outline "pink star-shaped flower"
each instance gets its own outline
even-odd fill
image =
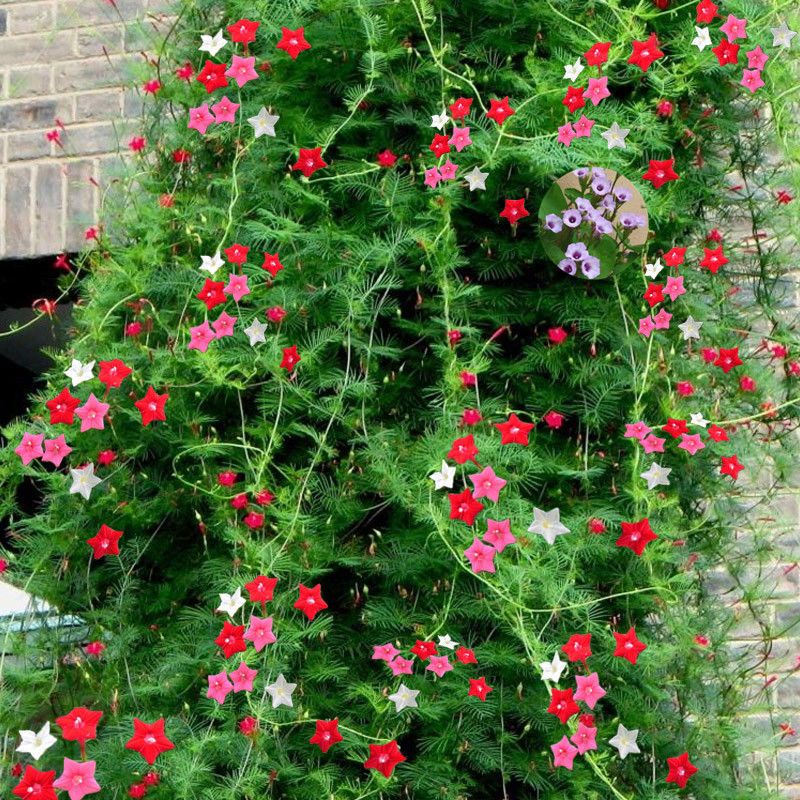
[[[753,69],[754,70],[745,69],[743,72],[743,77],[739,84],[748,89],[751,93],[755,93],[757,89],[765,85],[763,80],[761,77],[761,71]]]
[[[403,674],[413,674],[413,661],[402,657],[403,656],[398,656],[389,662],[389,666],[394,676],[397,676]]]
[[[373,651],[372,660],[384,660],[388,663],[392,661],[400,652],[393,644],[388,643],[386,644],[373,646]]]
[[[273,617],[261,618],[251,614],[248,628],[242,637],[246,640],[252,641],[256,651],[260,652],[267,644],[271,644],[277,641],[276,637],[273,631]]]
[[[588,81],[588,87],[584,95],[587,98],[596,106],[604,99],[610,96],[611,94],[607,87],[608,77],[590,78]]]
[[[224,95],[211,109],[214,115],[216,123],[220,123],[227,122],[231,123],[235,122],[235,115],[240,105],[233,102]]]
[[[563,767],[569,770],[573,769],[574,758],[578,753],[578,749],[572,745],[565,735],[560,741],[550,746],[553,753],[555,767]]]
[[[208,686],[207,697],[215,700],[221,705],[227,696],[233,689],[233,685],[228,678],[226,671],[224,670],[217,674],[208,676]]]
[[[465,127],[463,128],[454,128],[449,143],[455,148],[457,152],[461,152],[464,148],[472,143],[470,136],[470,127]]]
[[[53,782],[52,786],[63,790],[68,793],[70,800],[81,800],[84,796],[98,792],[102,790],[95,778],[96,761],[89,761],[77,762],[68,758],[64,758],[62,774]]]
[[[205,103],[200,106],[189,109],[189,117],[188,128],[197,130],[200,134],[205,135],[207,129],[210,125],[215,123],[215,118],[210,112],[208,104]]]
[[[669,313],[664,309],[662,309],[653,317],[654,321],[655,329],[668,329],[670,326],[670,321],[673,315]]]
[[[250,294],[250,290],[248,286],[248,275],[238,275],[231,273],[229,276],[229,282],[223,289],[223,293],[230,295],[237,303],[244,296]]]
[[[41,461],[51,463],[58,467],[61,463],[68,455],[72,450],[65,441],[65,436],[62,434],[54,439],[49,439],[44,442],[44,454]]]
[[[645,337],[649,337],[650,335],[656,327],[653,319],[650,315],[639,320],[639,333],[645,336]]]
[[[218,319],[211,323],[216,335],[217,339],[233,335],[233,328],[238,318],[230,315],[223,311],[218,318]]]
[[[469,476],[474,485],[475,489],[473,496],[477,499],[485,497],[498,503],[500,490],[506,485],[507,481],[496,475],[492,467],[488,466],[480,472]]]
[[[258,671],[249,667],[243,660],[234,672],[233,670],[228,676],[232,682],[234,692],[245,691],[252,691],[253,687],[253,682],[258,673]]]
[[[595,672],[587,676],[576,676],[576,682],[578,687],[574,694],[575,699],[585,702],[590,709],[594,709],[596,703],[607,693],[599,684],[598,674]]]
[[[699,450],[704,449],[705,446],[702,441],[699,434],[681,434],[681,441],[678,445],[678,449],[684,449],[692,455],[695,455]]]
[[[24,465],[29,464],[33,460],[41,457],[45,454],[42,445],[44,438],[44,434],[33,434],[25,432],[21,441],[14,452],[20,456]]]
[[[730,14],[724,24],[719,29],[724,33],[730,42],[732,42],[739,38],[743,39],[747,39],[746,29],[747,19],[737,19],[734,15]]]
[[[567,147],[571,146],[571,142],[577,135],[571,123],[568,122],[558,128],[558,132],[557,141]]]
[[[492,547],[482,543],[476,536],[471,544],[464,552],[464,554],[470,562],[471,568],[476,574],[485,571],[495,573],[494,557],[497,551]]]
[[[665,286],[663,290],[664,295],[669,296],[673,302],[680,296],[686,293],[686,290],[684,286],[684,276],[670,276],[667,278]]]
[[[231,66],[225,73],[226,76],[234,79],[240,88],[244,86],[249,81],[257,79],[258,75],[254,67],[255,63],[255,57],[244,57],[233,55]]]
[[[583,114],[580,119],[574,123],[574,130],[577,137],[590,137],[593,125],[595,124],[595,120],[588,118]]]
[[[445,654],[444,656],[430,656],[425,669],[434,672],[440,679],[447,672],[451,671],[453,667],[450,663],[448,658]]]
[[[652,430],[642,421],[638,421],[638,422],[626,424],[626,429],[624,435],[625,438],[634,438],[641,441]]]
[[[207,320],[200,325],[196,326],[190,328],[190,341],[188,345],[188,349],[195,349],[201,352],[206,352],[210,343],[215,339],[215,335],[210,326]]]
[[[644,451],[648,454],[653,453],[664,453],[664,446],[666,439],[658,437],[652,434],[650,434],[641,440]]]
[[[516,542],[516,539],[510,529],[510,519],[505,519],[500,521],[489,519],[487,522],[488,529],[482,538],[495,548],[498,553],[502,552],[507,546]]]
[[[81,420],[81,432],[93,429],[104,430],[104,418],[109,409],[109,404],[101,403],[92,392],[84,405],[77,408],[75,413]]]
[[[439,174],[443,180],[454,180],[459,166],[455,164],[448,158],[444,164],[439,167]]]
[[[577,731],[571,736],[571,741],[578,748],[578,753],[582,755],[591,750],[597,750],[596,737],[597,731],[596,727],[588,726],[579,721]]]
[[[437,167],[431,167],[433,168],[426,169],[424,173],[425,175],[424,184],[431,188],[435,188],[441,180],[442,177]]]
[[[759,45],[754,49],[745,53],[748,60],[748,68],[756,70],[763,70],[764,67],[769,57],[761,48]]]

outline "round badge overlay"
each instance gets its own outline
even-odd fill
[[[547,255],[562,271],[571,276],[591,280],[601,279],[622,271],[637,257],[648,237],[648,214],[642,195],[629,180],[615,171],[598,167],[585,167],[571,171],[557,180],[544,196],[538,211],[543,246]]]

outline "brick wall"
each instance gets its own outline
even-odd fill
[[[116,158],[118,141],[126,145],[134,126],[140,95],[120,88],[129,76],[133,63],[142,61],[141,53],[166,29],[169,0],[0,0],[0,251],[0,258],[34,257],[81,248],[84,230],[95,222],[105,165]],[[46,133],[56,128],[58,119],[65,127],[60,132],[61,146],[47,140]]]

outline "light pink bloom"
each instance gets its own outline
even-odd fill
[[[42,448],[42,443],[44,439],[44,434],[32,434],[25,431],[21,442],[14,451],[22,460],[24,465],[28,464],[33,460],[41,457],[45,454]]]
[[[217,339],[233,335],[233,328],[238,318],[230,315],[223,311],[218,318],[218,319],[211,323],[216,335]]]
[[[595,672],[587,676],[576,676],[577,690],[574,694],[575,700],[579,700],[585,702],[590,709],[594,709],[596,703],[607,693],[599,684],[598,674]]]
[[[499,499],[499,493],[508,481],[496,475],[491,466],[488,466],[480,472],[469,476],[475,487],[474,496],[476,499],[485,497],[497,503]]]
[[[449,143],[454,146],[457,152],[461,152],[464,148],[472,143],[470,136],[470,127],[458,128],[454,128]]]
[[[459,166],[455,164],[448,158],[444,164],[439,167],[439,174],[443,180],[454,180]]]
[[[58,467],[67,456],[72,452],[72,448],[68,446],[65,440],[65,436],[62,434],[54,439],[49,439],[44,442],[44,448],[45,452],[42,461],[51,463]]]
[[[373,646],[373,651],[372,660],[384,660],[388,663],[392,661],[400,652],[392,643],[385,643],[387,644]]]
[[[678,445],[678,449],[683,449],[690,453],[690,455],[695,455],[699,450],[704,449],[705,446],[701,439],[700,434],[689,434],[683,433],[681,436],[681,441]]]
[[[747,22],[746,18],[739,19],[730,13],[724,25],[720,26],[720,30],[724,33],[730,42],[740,38],[744,39],[748,38],[745,30]]]
[[[670,321],[673,315],[669,313],[663,308],[654,316],[655,329],[668,329],[670,326]]]
[[[665,287],[663,291],[665,295],[670,297],[673,302],[680,296],[686,293],[686,290],[684,286],[684,276],[670,276],[667,278]]]
[[[646,425],[643,421],[638,421],[638,422],[626,424],[626,430],[624,434],[624,438],[634,438],[641,441],[647,434],[651,432],[651,428]]]
[[[81,800],[86,795],[100,792],[101,788],[94,777],[96,765],[95,760],[79,762],[64,757],[63,772],[53,784],[53,786],[68,793],[70,800]]]
[[[234,672],[233,670],[229,675],[229,678],[232,682],[233,692],[246,691],[252,691],[253,687],[253,682],[258,673],[258,671],[249,667],[243,660]]]
[[[761,48],[759,45],[755,49],[745,52],[748,60],[748,68],[756,70],[763,70],[764,67],[769,57]]]
[[[208,675],[208,684],[209,686],[206,697],[216,700],[219,704],[223,704],[227,696],[233,689],[233,684],[229,681],[227,673],[224,670],[216,675]]]
[[[558,128],[558,132],[557,141],[567,147],[571,146],[571,142],[577,135],[571,123],[568,122]]]
[[[230,295],[237,303],[244,296],[250,294],[250,290],[248,286],[248,275],[238,275],[231,273],[229,276],[229,282],[223,289],[223,293]]]
[[[761,72],[758,70],[753,70],[745,69],[743,72],[743,77],[739,84],[748,89],[754,94],[757,89],[765,85],[761,77]]]
[[[214,340],[215,335],[209,325],[208,321],[204,321],[201,325],[195,326],[190,328],[191,340],[188,345],[188,349],[195,349],[201,352],[206,352],[210,343]]]
[[[610,96],[611,94],[607,87],[608,77],[590,78],[588,81],[588,87],[584,95],[596,106],[604,99]]]
[[[639,333],[645,336],[645,337],[649,337],[655,328],[656,327],[653,319],[650,315],[639,320]]]
[[[233,102],[224,95],[211,109],[214,115],[216,123],[230,122],[231,123],[235,122],[235,115],[240,105]]]
[[[574,123],[574,130],[577,137],[590,137],[593,125],[595,124],[595,120],[588,118],[583,114],[580,119]]]
[[[398,656],[388,663],[394,676],[397,676],[403,674],[413,674],[413,661],[402,657],[403,656]]]
[[[487,522],[488,529],[482,538],[495,548],[498,553],[502,552],[507,546],[517,541],[510,529],[510,519],[506,519],[499,521],[488,519]]]
[[[451,671],[453,667],[450,663],[448,658],[445,654],[444,656],[430,656],[430,657],[426,666],[426,670],[434,672],[440,679],[447,672]]]
[[[578,753],[578,749],[571,744],[565,735],[558,743],[551,745],[551,749],[554,757],[554,766],[559,767],[564,767],[569,770],[573,769],[574,758]]]
[[[437,167],[433,167],[425,170],[425,175],[424,184],[432,188],[436,187],[442,178],[442,177]]]
[[[583,755],[588,751],[593,750],[597,750],[596,738],[597,730],[595,727],[587,726],[579,722],[576,733],[572,735],[571,740],[573,744],[577,747],[579,754]]]
[[[271,644],[277,641],[272,628],[273,624],[273,617],[261,618],[251,614],[249,626],[245,632],[243,638],[253,642],[255,650],[259,653],[267,644]]]
[[[81,420],[81,432],[93,429],[104,430],[104,418],[109,409],[109,404],[103,403],[96,398],[92,392],[84,405],[77,408],[75,413]]]
[[[241,57],[233,54],[231,66],[225,73],[226,76],[234,79],[240,88],[250,81],[258,78],[258,75],[254,67],[255,63],[255,57]]]
[[[653,434],[650,434],[640,441],[646,454],[655,453],[664,453],[664,446],[666,439],[657,437]]]
[[[205,103],[198,107],[190,108],[189,113],[189,122],[187,127],[190,129],[195,129],[204,136],[208,127],[215,122],[215,118],[210,112],[208,104]]]
[[[476,574],[485,571],[493,573],[496,571],[494,561],[494,557],[497,551],[493,547],[483,544],[476,536],[472,544],[464,551],[464,555],[468,558],[472,569]]]

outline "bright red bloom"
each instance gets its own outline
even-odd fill
[[[585,634],[575,634],[571,636],[566,644],[561,647],[562,652],[566,654],[570,662],[581,661],[585,662],[592,655],[591,648],[591,633]]]
[[[715,366],[719,366],[726,374],[735,367],[740,365],[743,363],[739,357],[738,352],[738,347],[728,349],[720,348],[718,355],[715,361],[713,362]]]
[[[87,655],[95,657],[100,658],[103,652],[106,648],[106,645],[99,641],[93,641],[88,644],[84,648],[87,654]]]
[[[462,414],[462,424],[466,426],[474,426],[483,420],[482,416],[477,409],[465,409]]]
[[[228,26],[227,29],[233,42],[245,44],[255,41],[257,28],[260,26],[260,22],[245,19],[241,19],[236,22]]]
[[[275,497],[269,490],[263,489],[258,492],[254,497],[254,501],[259,505],[264,506],[270,505],[275,498]]]
[[[122,382],[127,376],[131,374],[132,370],[119,359],[115,359],[108,361],[100,361],[98,379],[110,389],[120,387]]]
[[[478,662],[473,650],[463,646],[459,646],[455,651],[455,656],[460,663],[465,664],[477,664]]]
[[[148,787],[143,783],[137,783],[130,786],[128,790],[128,796],[137,800],[146,796],[147,790]]]
[[[723,247],[721,246],[715,249],[704,248],[704,258],[700,263],[700,267],[704,267],[714,274],[716,274],[720,268],[730,261],[724,255]]]
[[[239,723],[239,729],[242,734],[246,736],[252,736],[258,731],[258,720],[251,716],[245,716]]]
[[[463,334],[458,330],[449,330],[448,333],[448,340],[451,346],[455,346],[463,337]]]
[[[231,471],[225,471],[217,474],[217,481],[219,485],[224,486],[231,486],[236,483],[238,478],[237,474]]]
[[[482,676],[476,679],[469,679],[469,683],[468,696],[475,696],[483,702],[486,702],[486,696],[494,689],[486,683],[485,677]]]
[[[134,731],[132,738],[125,744],[125,748],[137,752],[146,760],[148,764],[152,765],[160,753],[174,749],[174,744],[167,737],[164,732],[165,720],[161,718],[152,723],[145,723],[135,717],[133,721]]]
[[[501,432],[501,445],[514,444],[519,444],[525,446],[529,445],[529,433],[535,427],[535,423],[526,423],[519,419],[513,412],[505,423],[497,423],[493,426]]]
[[[573,698],[573,689],[569,688],[564,690],[553,688],[551,694],[551,700],[546,712],[558,717],[562,724],[566,724],[570,718],[580,711],[579,707]]]
[[[12,789],[12,793],[23,800],[58,800],[53,784],[55,777],[55,771],[39,771],[30,765],[26,765],[24,774],[18,785]]]
[[[449,106],[450,114],[453,120],[461,120],[470,113],[472,99],[460,97],[454,103]]]
[[[381,745],[369,744],[370,752],[370,756],[363,764],[365,768],[377,770],[387,778],[391,777],[393,771],[395,767],[406,759],[401,753],[395,739],[385,744]]]
[[[117,458],[117,454],[112,450],[103,450],[98,453],[97,460],[100,465],[107,466],[114,462]]]
[[[388,168],[393,167],[398,157],[388,148],[377,154],[377,161],[380,166]]]
[[[739,462],[738,457],[734,454],[733,456],[729,457],[722,456],[721,461],[720,474],[730,476],[735,481],[738,477],[739,472],[744,469],[744,465]]]
[[[264,603],[273,600],[273,595],[275,587],[279,578],[271,578],[263,576],[258,576],[251,581],[245,584],[245,589],[249,592],[250,601]]]
[[[311,46],[306,40],[304,36],[304,27],[293,30],[282,26],[282,39],[277,43],[276,47],[285,51],[293,60],[296,59],[300,52],[311,48]]]
[[[552,429],[559,429],[561,426],[565,418],[561,413],[552,410],[547,412],[543,417],[544,422]]]
[[[449,143],[449,138],[447,135],[435,134],[429,148],[429,149],[437,158],[451,151]]]
[[[744,375],[740,377],[739,382],[740,387],[742,391],[748,392],[752,392],[756,390],[757,386],[755,381],[752,377]]]
[[[87,741],[96,738],[96,726],[103,715],[103,711],[93,711],[83,707],[76,707],[66,715],[56,718],[56,723],[62,729],[62,738],[66,741],[78,741],[83,745]]]
[[[108,555],[119,555],[119,548],[118,544],[123,532],[115,530],[104,524],[103,523],[96,535],[86,541],[94,549],[93,559],[96,560]]]
[[[738,63],[739,45],[728,41],[727,39],[722,39],[718,45],[711,50],[717,58],[720,66]]]
[[[529,212],[525,208],[525,198],[517,200],[512,200],[506,199],[504,209],[500,214],[500,217],[506,218],[511,225],[515,224],[523,218],[529,216]]]
[[[685,420],[679,419],[668,418],[668,423],[660,428],[674,438],[679,438],[684,433],[688,433],[688,427]]]
[[[188,162],[192,156],[190,152],[184,149],[179,148],[179,149],[174,150],[172,154],[173,162],[177,164],[182,164]]]
[[[281,263],[279,254],[277,252],[273,254],[264,252],[264,261],[262,265],[262,269],[267,270],[274,279],[278,272],[284,268],[284,265]]]
[[[656,111],[657,116],[666,117],[671,117],[674,111],[674,107],[673,103],[667,100],[662,100],[657,104]]]
[[[551,343],[558,345],[564,342],[568,337],[568,335],[564,328],[559,326],[559,327],[548,328],[548,337]]]
[[[241,265],[246,262],[250,248],[246,246],[237,243],[233,243],[230,247],[224,249],[225,256],[229,263],[236,265]]]
[[[712,440],[717,442],[722,441],[728,441],[729,439],[726,431],[721,427],[715,424],[711,424],[707,429],[707,433]]]
[[[343,740],[343,738],[338,729],[338,718],[331,720],[316,720],[316,726],[315,733],[309,740],[310,743],[318,745],[321,751],[325,753],[335,744]]]
[[[285,369],[289,372],[291,372],[299,361],[301,361],[301,358],[297,350],[297,345],[293,345],[290,347],[283,349],[283,355],[279,367]]]
[[[776,194],[776,201],[780,204],[789,204],[794,198],[788,191],[784,190],[779,190]]]
[[[246,650],[246,644],[243,637],[245,630],[245,626],[240,626],[234,625],[228,621],[224,621],[222,630],[218,636],[214,641],[222,650],[227,660],[235,654]]]
[[[414,646],[409,651],[418,656],[424,662],[434,655],[438,655],[438,652],[435,643],[431,641],[427,641],[417,640]]]
[[[166,421],[165,410],[165,405],[170,396],[166,393],[159,395],[156,393],[152,386],[149,386],[147,391],[142,399],[136,401],[134,404],[139,410],[141,414],[143,427],[155,421]]]
[[[248,497],[246,493],[241,493],[234,496],[230,501],[230,505],[235,509],[240,510],[246,508],[248,504]]]
[[[146,82],[143,86],[143,92],[148,93],[156,94],[161,88],[161,84],[158,80],[154,79]]]
[[[622,534],[617,540],[615,544],[619,547],[626,547],[632,550],[637,556],[641,556],[645,548],[648,543],[657,539],[658,537],[651,529],[648,517],[633,523],[621,522]]]
[[[453,493],[448,494],[450,505],[450,519],[455,520],[460,520],[471,526],[474,522],[476,516],[484,508],[483,504],[473,498],[472,491],[467,488],[463,492],[455,494]]]
[[[46,406],[50,412],[50,424],[64,424],[71,425],[74,421],[74,410],[81,404],[81,400],[71,395],[68,388],[64,388],[58,395],[47,402]]]
[[[143,328],[142,324],[137,321],[130,323],[125,327],[124,332],[125,336],[132,337],[138,336],[142,332]]]
[[[684,789],[690,777],[698,771],[696,767],[689,761],[688,751],[680,756],[667,759],[669,770],[666,782],[676,783],[679,788]]]
[[[650,283],[647,288],[643,297],[647,301],[651,308],[664,301],[663,284]]]
[[[674,247],[664,254],[664,259],[666,264],[671,267],[676,267],[684,263],[685,255],[687,248]]]
[[[321,157],[322,147],[308,149],[300,148],[297,162],[292,166],[292,170],[300,170],[305,177],[310,177],[316,170],[329,166]]]
[[[591,534],[601,534],[606,531],[606,527],[605,523],[601,520],[597,518],[591,518],[588,523],[588,527]]]
[[[194,74],[194,70],[192,64],[187,61],[183,66],[176,69],[175,73],[178,78],[182,80],[189,81]]]
[[[566,106],[571,113],[572,113],[585,106],[586,102],[584,95],[585,87],[579,87],[569,86],[567,90],[566,94],[561,103]]]
[[[686,397],[693,395],[695,391],[693,384],[689,381],[682,382],[678,382],[676,385],[676,390],[679,395]]]
[[[706,240],[711,242],[718,243],[722,242],[722,235],[718,229],[714,228],[706,235]]]
[[[264,524],[265,517],[263,514],[252,511],[251,510],[243,519],[244,524],[252,530],[256,530]]]
[[[623,634],[617,632],[613,632],[616,642],[616,647],[613,656],[618,657],[625,658],[634,666],[637,662],[638,656],[648,647],[636,637],[635,627],[631,627],[627,633]]]
[[[154,786],[158,785],[160,781],[160,775],[156,772],[150,771],[143,776],[143,782],[148,786]]]
[[[22,768],[22,764],[19,762],[15,762],[10,769],[10,773],[12,777],[19,777],[22,773],[23,769]]]
[[[595,44],[591,47],[583,54],[586,61],[589,66],[598,66],[604,63],[608,60],[608,52],[612,42],[603,42]]]
[[[475,457],[478,453],[478,449],[474,442],[474,438],[472,434],[468,434],[467,436],[455,439],[452,444],[451,448],[447,454],[447,458],[456,461],[457,464],[463,464],[469,461],[475,462]]]
[[[659,49],[659,45],[657,37],[655,33],[651,33],[645,42],[635,41],[632,44],[633,50],[632,54],[628,60],[628,63],[638,66],[643,71],[647,71],[654,61],[664,56],[664,53]]]
[[[477,377],[475,373],[465,370],[460,373],[460,379],[463,387],[466,388],[473,387],[477,385]]]
[[[712,363],[717,357],[717,351],[712,348],[703,348],[701,352],[703,359],[705,363]]]
[[[648,170],[643,174],[642,178],[651,182],[654,188],[658,189],[666,183],[678,179],[679,175],[674,170],[674,158],[663,160],[664,161],[650,160]]]
[[[329,607],[323,599],[321,595],[321,586],[319,583],[311,589],[300,583],[299,588],[299,598],[292,606],[304,612],[309,620],[313,620],[318,613]]]
[[[718,6],[711,1],[713,0],[703,0],[696,6],[696,20],[698,23],[705,24],[712,22],[718,11]]]
[[[225,74],[228,68],[226,64],[218,64],[209,60],[206,60],[204,67],[195,78],[205,86],[207,93],[211,93],[217,89],[228,85],[228,79]]]
[[[203,286],[196,296],[200,301],[204,303],[209,311],[218,305],[225,303],[227,299],[223,291],[225,283],[221,281],[213,281],[209,278],[206,278]]]
[[[146,145],[146,139],[141,136],[135,136],[130,139],[129,143],[129,147],[131,151],[135,152],[139,152],[143,150]]]
[[[490,110],[486,112],[486,116],[495,121],[498,125],[502,125],[507,118],[516,113],[510,106],[508,95],[501,100],[490,99]]]
[[[65,253],[61,253],[57,255],[53,266],[56,269],[62,269],[66,271],[70,271],[70,266],[69,256]]]

